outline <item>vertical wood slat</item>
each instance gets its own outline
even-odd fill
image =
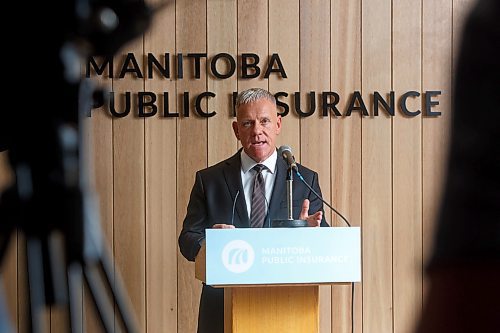
[[[19,332],[18,321],[18,313],[17,300],[19,300],[18,291],[19,282],[17,277],[19,269],[18,266],[18,250],[17,231],[14,230],[9,236],[9,245],[7,251],[4,255],[2,262],[1,270],[2,280],[0,280],[0,300],[7,308],[11,327],[15,330]],[[8,158],[8,152],[6,151],[0,153],[0,196],[12,185],[14,175]],[[0,223],[8,223],[5,221],[0,221]]]
[[[8,317],[10,327],[19,333],[19,326],[18,319],[20,315],[17,302],[20,299],[18,289],[23,281],[19,281],[17,277],[21,269],[18,264],[18,232],[14,230],[10,235],[9,245],[3,258],[1,270],[2,280],[0,280],[0,300],[6,307]]]
[[[315,1],[300,2],[300,77],[301,109],[306,113],[309,109],[309,91],[316,91],[316,110],[314,114],[300,120],[301,152],[301,158],[306,165],[318,172],[323,198],[331,198],[330,183],[330,151],[321,149],[323,143],[330,143],[330,123],[328,118],[321,116],[319,93],[330,90],[330,49],[329,45],[330,39],[330,1],[315,0]],[[331,332],[331,286],[321,286],[320,291],[320,332]],[[331,212],[325,208],[325,218],[331,223]]]
[[[269,0],[269,54],[275,53],[279,55],[287,76],[286,80],[273,73],[269,78],[269,91],[274,94],[280,91],[287,92],[289,97],[278,98],[290,106],[288,115],[282,117],[282,130],[277,140],[277,146],[286,145],[291,147],[297,161],[300,161],[300,121],[298,115],[294,110],[293,93],[299,91],[299,0]],[[284,112],[280,108],[278,112]]]
[[[177,121],[177,218],[177,233],[180,233],[189,197],[194,180],[194,175],[196,171],[207,166],[207,121],[203,120],[191,113],[189,118],[181,116]],[[207,53],[206,34],[206,1],[181,0],[176,2],[176,53]],[[200,282],[194,279],[194,265],[188,262],[178,252],[178,332],[196,332],[200,292]],[[184,75],[185,79],[177,80],[177,95],[179,99],[178,109],[181,114],[183,109],[182,94],[187,90],[190,94],[190,109],[193,109],[193,96],[207,90],[206,72],[202,71],[200,80],[186,79],[195,76],[189,67],[185,67]],[[206,67],[203,61],[201,69]]]
[[[113,120],[113,156],[114,168],[113,177],[114,219],[113,223],[115,270],[115,279],[118,274],[122,280],[132,303],[132,308],[135,312],[140,330],[144,332],[146,327],[145,284],[145,206],[144,159],[144,119],[136,118],[137,110],[137,96],[132,95],[130,114],[126,117]],[[144,81],[135,77],[135,74],[129,73],[122,79],[116,79],[113,83],[116,107],[120,110],[124,110],[124,92],[128,91],[137,92],[144,91]],[[143,38],[138,38],[124,46],[123,49],[136,54],[143,54]],[[123,61],[124,54],[119,52],[115,58]]]
[[[443,114],[438,118],[423,118],[423,186],[422,190],[423,202],[423,262],[424,266],[431,259],[434,245],[437,219],[442,198],[444,182],[446,178],[446,170],[450,132],[450,125],[453,112],[453,82],[454,74],[463,26],[466,14],[475,1],[471,0],[456,0],[433,2],[423,0],[423,25],[422,29],[423,41],[422,61],[423,65],[422,91],[442,89],[442,94],[439,99],[440,103],[437,110]],[[428,288],[428,282],[424,274],[424,304]]]
[[[251,88],[256,87],[268,89],[268,80],[263,79],[262,65],[267,62],[268,46],[268,0],[238,0],[237,16],[237,25],[238,41],[237,50],[239,55],[246,53],[252,53],[257,54],[260,58],[259,65],[261,72],[258,78],[248,79],[238,78],[238,91],[242,91]],[[249,74],[253,73],[251,70]]]
[[[226,79],[218,79],[211,75],[208,78],[208,90],[216,94],[216,97],[208,100],[208,112],[217,112],[216,115],[208,119],[208,138],[207,142],[208,152],[208,165],[212,165],[230,156],[236,152],[237,148],[237,140],[234,135],[232,129],[233,115],[232,110],[232,93],[238,90],[237,83],[238,65],[234,75]],[[232,1],[216,1],[212,0],[207,2],[207,46],[209,60],[216,54],[224,52],[236,57],[237,52],[237,3]],[[220,73],[229,73],[229,67],[227,63],[219,61],[217,68]]]
[[[87,138],[88,141],[91,146],[91,171],[93,175],[91,179],[93,183],[99,206],[100,227],[102,231],[103,242],[106,244],[111,254],[114,247],[114,228],[113,224],[114,208],[114,189],[113,185],[114,161],[113,122],[113,118],[109,115],[109,111],[104,106],[92,111],[92,115],[90,120],[91,132]],[[100,87],[107,93],[113,90],[112,81],[113,80],[105,75],[97,80]]]
[[[452,79],[454,79],[458,53],[461,45],[461,39],[463,31],[466,18],[468,14],[477,0],[452,0],[452,35],[453,51],[452,58],[453,66]]]
[[[85,119],[85,129],[87,132],[83,134],[84,144],[89,161],[86,161],[90,175],[89,179],[91,192],[95,197],[98,210],[98,220],[89,222],[95,224],[92,229],[98,228],[95,234],[99,236],[109,255],[113,254],[113,172],[113,120],[105,106],[91,110],[91,117]],[[83,328],[85,332],[100,332],[102,329],[96,317],[98,313],[93,304],[88,289],[84,288],[83,294]],[[102,89],[107,94],[112,91],[112,78],[110,78],[107,71],[104,71],[103,75],[98,77],[92,76],[93,85]],[[90,72],[95,75],[93,71]]]
[[[393,308],[394,314],[393,325],[394,332],[411,332],[418,317],[422,304],[422,209],[421,190],[422,186],[421,139],[421,116],[409,117],[401,113],[398,106],[393,122],[393,163],[392,167],[393,183],[393,249]],[[419,91],[421,84],[421,2],[412,0],[393,2],[393,13],[398,13],[392,17],[393,59],[393,89],[398,97],[409,91]],[[412,111],[422,110],[421,98],[408,98],[407,103],[408,109]]]
[[[176,129],[177,123],[175,118],[164,117],[164,110],[167,106],[170,113],[176,113],[176,104],[175,81],[162,77],[159,72],[154,70],[152,79],[146,78],[145,90],[155,93],[157,97],[156,104],[158,108],[156,116],[145,119],[145,153],[146,233],[146,332],[177,332],[177,272],[173,268],[177,267],[176,192],[177,188],[176,177],[177,137]],[[172,65],[171,59],[164,59],[164,53],[169,53],[172,60],[175,49],[175,12],[173,4],[169,4],[167,8],[155,14],[155,23],[147,32],[144,37],[144,54],[151,53],[158,59],[164,60]],[[161,4],[162,1],[150,0],[149,4],[153,6]],[[171,65],[170,70],[171,78],[175,73]],[[168,99],[164,97],[163,92],[168,92]]]
[[[378,333],[392,332],[392,223],[392,187],[391,170],[392,156],[391,147],[392,143],[391,120],[384,111],[380,110],[379,116],[372,116],[374,110],[369,116],[362,119],[362,217],[363,295],[363,332]],[[362,6],[362,85],[364,101],[369,105],[372,101],[370,96],[374,91],[387,92],[391,90],[391,0],[375,2],[371,1],[363,1]]]
[[[69,326],[69,311],[66,307],[59,305],[50,306],[50,333],[62,333],[68,330]]]
[[[0,152],[0,193],[3,193],[8,187],[12,185],[14,175],[10,163],[8,155],[8,151],[2,151],[4,152]]]
[[[442,94],[439,98],[439,106],[432,111],[442,111],[441,117],[422,117],[422,171],[423,229],[423,261],[424,265],[430,259],[434,237],[434,229],[437,212],[439,206],[445,173],[445,163],[449,138],[449,122],[451,118],[451,85],[450,81],[452,70],[451,58],[452,46],[452,0],[435,1],[423,0],[422,47],[422,91],[441,90]],[[424,280],[424,290],[426,286],[426,280]]]
[[[361,117],[355,112],[351,117],[334,117],[331,121],[331,133],[332,137],[330,145],[332,170],[331,171],[332,205],[347,218],[353,226],[361,226]],[[361,91],[361,0],[352,1],[332,0],[331,5],[331,78],[331,91],[337,92],[340,97],[338,108],[341,114],[345,114],[348,103],[348,99],[353,91]],[[355,317],[353,332],[362,332],[362,283],[355,283],[354,309],[351,306],[352,290],[350,285],[336,285],[332,287],[332,332],[340,332],[351,333],[351,316]],[[346,226],[344,221],[335,214],[332,218],[332,226]]]
[[[24,233],[18,232],[17,239],[18,266],[17,277],[17,292],[19,299],[17,306],[17,311],[18,315],[17,322],[19,332],[24,333],[29,332],[30,322],[29,312],[28,291],[28,276],[27,271],[26,248],[26,238]],[[44,328],[49,331],[50,328],[48,318],[44,323]]]

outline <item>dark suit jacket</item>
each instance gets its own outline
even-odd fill
[[[249,228],[250,225],[240,173],[241,167],[240,150],[233,156],[213,166],[197,172],[182,230],[179,237],[179,249],[186,259],[193,262],[205,237],[205,229],[209,228],[218,223],[231,224],[232,220],[236,228]],[[198,326],[198,332],[212,332],[223,333],[223,289],[217,289],[203,285]],[[286,184],[287,164],[278,156],[275,182],[269,206],[269,212],[266,220],[265,227],[269,226],[268,222],[277,219],[287,219],[288,215],[286,195]],[[293,189],[293,218],[298,219],[304,198],[310,200],[310,214],[323,209],[323,204],[298,178],[294,176]],[[321,196],[317,173],[299,164],[298,168],[305,181]],[[322,226],[328,226],[323,214]],[[235,211],[233,217],[233,203],[235,203]]]

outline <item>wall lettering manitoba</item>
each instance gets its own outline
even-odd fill
[[[219,53],[209,58],[206,53],[192,53],[171,55],[167,52],[159,57],[149,53],[139,62],[133,52],[119,57],[89,57],[87,63],[85,77],[102,76],[117,80],[128,78],[139,79],[154,79],[156,73],[157,79],[180,80],[202,80],[201,69],[206,68],[207,75],[216,80],[228,79],[236,74],[238,78],[247,80],[261,77],[267,80],[272,74],[283,80],[287,78],[286,71],[278,54],[272,54],[264,63],[255,53],[243,53],[236,60],[231,54]],[[347,96],[340,96],[336,91],[283,92],[274,92],[278,106],[278,111],[283,117],[293,112],[300,117],[308,117],[316,113],[323,117],[348,117],[355,113],[365,117],[384,115],[395,116],[397,110],[402,116],[411,117],[422,115],[428,117],[436,117],[441,115],[440,111],[433,109],[439,105],[440,90],[426,91],[422,93],[411,90],[396,96],[395,91],[385,92],[374,91],[369,93],[369,102],[364,99],[360,91],[354,91]],[[128,116],[145,117],[157,116],[170,118],[187,117],[194,114],[202,118],[212,117],[223,112],[228,116],[235,116],[234,105],[237,92],[224,96],[218,96],[213,92],[208,91],[194,95],[188,91],[173,93],[166,91],[160,93],[149,91],[132,92],[128,91],[117,93],[111,91],[99,102],[94,103],[93,109],[105,106],[111,116],[120,118]],[[226,98],[233,106],[232,110],[208,110],[206,101],[210,98]],[[169,98],[176,98],[181,108],[174,111],[169,109]],[[411,109],[408,104],[411,100],[415,100]],[[290,104],[284,100],[290,96]],[[88,110],[88,116],[92,116],[92,110]],[[116,103],[119,97],[123,103]],[[140,62],[145,64],[141,70]]]

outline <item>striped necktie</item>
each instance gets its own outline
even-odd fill
[[[266,210],[265,187],[265,182],[262,174],[262,170],[266,167],[261,164],[256,164],[253,168],[256,172],[254,179],[252,196],[251,203],[251,207],[250,226],[253,228],[259,228],[263,226],[266,215]]]

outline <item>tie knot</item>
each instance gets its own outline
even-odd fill
[[[261,164],[257,164],[252,168],[258,173],[260,173],[265,167],[265,165]]]

